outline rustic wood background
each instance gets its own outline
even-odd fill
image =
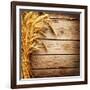
[[[46,37],[41,36],[41,41],[45,44],[47,48],[47,53],[45,50],[42,46],[40,43],[40,45],[38,44],[41,49],[39,51],[35,52],[31,55],[31,62],[33,77],[46,77],[67,76],[72,76],[79,75],[80,73],[80,42],[80,29],[79,25],[80,23],[79,18],[79,14],[73,14],[61,13],[55,14],[49,13],[50,17],[52,21],[52,26],[55,31],[57,35],[57,37],[50,31],[48,27],[44,26],[43,25],[43,29],[45,29],[45,35]]]

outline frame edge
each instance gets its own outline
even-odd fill
[[[16,35],[15,37],[16,33],[16,30],[15,32],[16,26],[15,22],[16,23],[15,17],[16,18],[15,12],[16,10],[16,6],[15,2],[11,2],[11,32],[10,36],[11,38],[10,43],[10,47],[11,61],[11,87],[12,89],[16,88],[16,66],[13,65],[16,65],[16,59],[15,61],[16,57]]]

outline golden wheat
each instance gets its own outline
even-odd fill
[[[39,41],[40,43],[40,35],[43,35],[45,38],[45,34],[43,30],[41,29],[43,25],[38,26],[37,24],[40,23],[48,25],[48,27],[52,30],[55,35],[57,34],[55,32],[49,23],[48,21],[50,21],[48,14],[44,13],[41,15],[40,16],[39,12],[33,12],[29,11],[31,12],[26,12],[21,15],[21,78],[28,78],[33,77],[31,65],[30,58],[29,58],[31,53],[33,53],[35,51],[39,50],[39,47],[37,45]],[[47,49],[46,45],[42,42],[42,44],[45,49],[46,51]]]

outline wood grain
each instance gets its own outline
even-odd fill
[[[48,69],[36,70],[32,70],[33,76],[33,77],[37,78],[36,77],[40,78],[39,77],[41,78],[44,77],[55,77],[68,76],[79,76],[80,72],[79,68],[66,68],[68,69],[64,68],[66,69],[62,68],[64,69]]]
[[[80,20],[80,13],[76,13],[72,12],[69,13],[65,12],[61,12],[57,13],[48,13],[50,18],[53,19],[53,18],[55,19],[58,18],[56,19],[61,19],[70,20],[68,21],[72,20],[74,21],[75,20]]]
[[[39,46],[40,50],[33,53],[32,54],[30,57],[32,69],[33,78],[51,77],[72,76],[76,76],[80,75],[80,43],[80,17],[79,13],[65,13],[62,12],[58,13],[48,13],[51,20],[51,22],[49,22],[56,34],[56,36],[45,23],[37,23],[36,28],[38,27],[44,31],[45,36],[43,36],[42,34],[40,35],[41,43],[40,41],[37,46]],[[41,42],[42,42],[44,43],[45,47],[43,46]],[[45,48],[46,46],[46,50]],[[52,55],[53,54],[55,55]]]
[[[80,38],[80,24],[78,23],[81,23],[77,20],[73,21],[70,21],[63,19],[64,20],[60,19],[52,19],[52,22],[50,23],[52,27],[56,33],[58,35],[55,36],[50,29],[49,27],[48,29],[48,27],[44,25],[44,27],[42,24],[43,27],[42,28],[45,32],[45,37],[41,35],[41,38],[46,38],[53,39],[57,38],[55,39],[68,39],[79,40]],[[38,23],[38,26],[40,26],[41,24],[42,23]]]
[[[52,40],[42,40],[42,41],[45,45],[46,49],[47,47],[47,52],[46,50],[42,44],[41,43],[39,44],[38,45],[40,49],[40,50],[37,51],[32,54],[79,54],[80,52],[79,53],[80,49],[79,51],[80,46],[80,42],[78,41],[66,41]]]
[[[78,55],[32,55],[31,58],[31,65],[33,69],[37,69],[40,68],[38,69],[43,68],[57,68],[70,67],[68,68],[72,67],[70,68],[74,67],[78,67],[79,69],[80,65],[79,66],[80,62],[80,56]]]

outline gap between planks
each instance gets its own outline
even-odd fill
[[[30,54],[33,55],[81,55],[79,54]]]
[[[32,68],[32,70],[40,70],[51,69],[70,69],[77,68],[81,68],[79,67],[60,67],[58,68]]]
[[[38,38],[41,40],[51,40],[62,41],[81,41],[78,39],[79,40],[69,39],[57,39],[45,38]]]

